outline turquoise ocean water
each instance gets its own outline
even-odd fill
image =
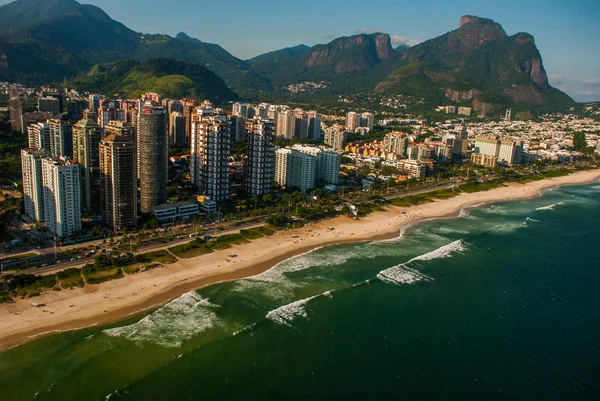
[[[600,184],[591,185],[557,188],[533,200],[499,203],[461,211],[460,218],[427,222],[405,229],[397,239],[380,242],[327,247],[287,260],[265,273],[249,279],[215,285],[189,293],[156,310],[108,327],[99,327],[51,335],[0,353],[0,400],[303,400],[312,399],[357,400],[600,400]]]

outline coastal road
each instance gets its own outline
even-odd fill
[[[45,275],[54,274],[69,268],[79,268],[84,266],[85,264],[93,262],[93,256],[88,258],[84,258],[73,261],[67,261],[59,264],[36,268],[30,268],[15,272],[5,273],[8,274],[26,274]],[[139,246],[133,254],[137,255],[150,252],[167,249],[177,245],[186,244],[196,239],[190,238],[188,234],[181,234],[183,237],[179,239],[175,238],[165,243],[155,243]],[[219,235],[239,232],[241,230],[262,226],[264,222],[251,222],[243,223],[234,227],[229,227],[222,230],[217,230],[217,236]],[[210,235],[215,236],[211,229],[210,232],[204,232],[199,234],[200,238],[203,235]],[[128,248],[125,243],[122,247],[124,251]],[[85,246],[90,246],[87,242]]]

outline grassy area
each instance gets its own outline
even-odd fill
[[[148,263],[155,262],[163,264],[171,264],[176,262],[178,260],[166,250],[161,250],[142,254],[135,257],[135,261],[138,263]]]
[[[76,268],[70,268],[56,274],[57,279],[61,288],[64,289],[68,289],[72,288],[83,287],[84,283],[81,274],[81,270]]]
[[[264,237],[265,236],[269,236],[273,235],[275,231],[269,228],[262,226],[258,227],[256,227],[248,229],[241,230],[240,233],[244,238],[248,240],[252,240]]]
[[[40,295],[41,292],[49,290],[58,290],[56,275],[43,276],[39,277],[34,275],[20,275],[18,276],[12,276],[8,278],[8,280],[3,283],[5,290],[3,295],[8,295],[12,297],[31,298]]]
[[[86,265],[82,270],[83,275],[87,284],[99,284],[108,281],[124,277],[121,267],[113,266],[108,266]]]
[[[218,237],[213,241],[206,244],[213,249],[226,249],[234,245],[238,245],[250,242],[242,236],[242,235],[238,233],[236,234],[228,234],[222,235]]]
[[[544,179],[551,178],[566,176],[573,172],[569,170],[551,170],[543,172],[531,174],[519,177],[514,182],[524,183],[542,180]]]
[[[463,192],[468,193],[472,193],[490,190],[490,189],[494,189],[499,187],[504,186],[504,181],[500,180],[492,180],[482,183],[478,183],[472,182],[459,186],[459,189]]]
[[[199,239],[197,239],[186,244],[179,245],[169,248],[169,252],[178,257],[183,258],[190,258],[213,252],[213,250],[207,247],[206,241]]]
[[[444,199],[449,199],[459,195],[459,193],[454,191],[451,189],[441,189],[443,190],[439,190],[428,193],[426,195],[431,198],[443,200]]]
[[[127,265],[122,267],[124,274],[130,275],[138,273],[141,270],[138,263],[134,263],[134,264]]]
[[[427,203],[433,202],[433,200],[429,198],[426,194],[421,194],[417,195],[412,195],[394,199],[390,200],[390,204],[394,206],[404,207],[408,207],[415,206]]]

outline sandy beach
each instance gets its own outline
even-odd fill
[[[3,305],[0,309],[0,349],[16,345],[38,336],[61,330],[67,330],[114,322],[126,317],[163,304],[191,290],[222,281],[244,278],[264,272],[276,264],[291,257],[319,247],[337,244],[387,239],[397,237],[403,226],[427,219],[454,216],[464,207],[499,201],[524,199],[538,196],[542,189],[559,186],[588,183],[600,178],[600,170],[578,172],[567,176],[522,184],[514,183],[488,191],[468,194],[464,193],[456,197],[408,208],[388,206],[386,211],[374,213],[358,220],[343,216],[294,230],[283,231],[242,245],[190,259],[181,259],[173,264],[98,285],[89,285],[84,288],[46,293],[36,298]],[[32,306],[32,302],[46,305],[40,308]]]

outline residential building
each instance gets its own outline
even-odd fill
[[[60,114],[47,121],[50,133],[50,152],[53,157],[60,157],[73,158],[73,142],[72,123],[67,119],[67,115],[63,114]]]
[[[316,111],[308,111],[308,138],[317,140],[321,138],[321,121],[319,115]]]
[[[472,153],[474,154],[471,154],[471,163],[478,165],[487,166],[485,167],[493,168],[497,166],[497,157],[481,153],[480,154],[476,153]]]
[[[273,120],[256,117],[246,123],[248,157],[245,164],[246,190],[247,194],[251,196],[258,195],[263,195],[271,192],[273,183],[275,178],[275,149],[273,145],[275,134],[275,128]]]
[[[83,208],[90,214],[98,214],[100,210],[101,199],[100,182],[99,153],[99,145],[103,135],[101,127],[94,120],[81,120],[73,126],[73,158],[81,165],[80,169],[81,177],[81,203]]]
[[[136,127],[131,123],[123,121],[119,121],[115,120],[116,121],[110,121],[105,125],[104,130],[104,136],[107,137],[110,135],[122,135],[130,137],[135,143],[136,139]]]
[[[186,121],[185,117],[182,113],[178,112],[172,112],[169,117],[169,143],[174,143],[182,146],[186,146],[188,142],[188,139],[186,135]]]
[[[51,151],[51,135],[49,125],[45,122],[38,122],[38,123],[27,124],[28,143],[28,147],[31,148],[43,149],[50,153]]]
[[[308,135],[309,121],[307,113],[302,110],[296,110],[295,113],[294,137],[300,139],[307,139]]]
[[[57,98],[46,96],[48,97],[42,97],[38,98],[38,112],[47,112],[54,116],[62,112],[59,107],[59,101]]]
[[[101,197],[101,215],[104,222],[116,232],[136,226],[137,212],[137,185],[136,162],[136,149],[133,135],[111,133],[99,144],[99,158],[101,179],[100,183]]]
[[[292,139],[295,135],[295,121],[296,119],[294,111],[290,110],[286,110],[281,112],[277,114],[277,118],[276,131],[278,137],[283,137],[287,139]]]
[[[27,148],[21,151],[22,174],[23,184],[24,206],[25,214],[35,221],[43,221],[45,217],[44,207],[43,186],[42,159],[50,155],[45,150]]]
[[[47,157],[42,159],[43,188],[44,204],[44,213],[47,230],[58,238],[70,237],[82,229],[81,212],[81,203],[80,166],[76,161],[63,158],[57,158]]]
[[[341,156],[340,154],[332,150],[322,147],[295,145],[291,148],[297,151],[315,156],[316,160],[314,182],[322,180],[329,184],[337,185],[339,182],[339,176]]]
[[[366,112],[361,114],[360,127],[367,128],[370,132],[374,127],[374,123],[375,119],[374,114],[373,114],[369,112]]]
[[[91,94],[88,101],[89,105],[89,110],[92,112],[97,112],[101,105],[101,101],[106,98],[105,97],[104,95],[95,94]],[[86,118],[84,115],[84,119]]]
[[[415,160],[406,159],[398,161],[398,169],[409,176],[414,178],[421,179],[425,179],[427,172],[427,164],[421,161]]]
[[[24,123],[23,118],[22,103],[20,99],[20,94],[18,89],[13,88],[9,90],[9,111],[11,131],[19,132],[24,134]]]
[[[315,187],[315,179],[317,171],[317,156],[299,151],[294,149],[278,149],[276,153],[276,179],[279,184],[287,188],[298,188],[300,191],[305,192]]]
[[[396,158],[404,158],[407,156],[408,138],[406,134],[402,132],[391,132],[386,135],[383,142],[383,147],[385,152],[390,153],[396,155]]]
[[[166,108],[154,106],[150,103],[145,103],[140,107],[138,118],[137,141],[137,156],[139,173],[140,195],[140,213],[151,213],[155,206],[165,203],[167,199],[168,157],[168,116]]]
[[[324,143],[332,147],[335,151],[342,152],[346,145],[347,137],[347,133],[343,126],[335,125],[324,130],[325,131]]]
[[[110,121],[126,121],[126,112],[121,107],[120,101],[115,100],[111,100],[105,99],[101,102],[101,106],[97,109],[98,117],[98,124],[104,128]]]
[[[229,161],[231,141],[231,122],[227,117],[218,115],[214,110],[198,108],[192,117],[191,155],[190,172],[192,183],[196,185],[200,193],[209,197],[216,202],[221,202],[229,199]]]
[[[178,220],[189,220],[200,214],[198,203],[186,202],[176,202],[178,203],[158,205],[154,207],[152,213],[161,225],[172,224]]]
[[[518,164],[522,164],[523,144],[521,140],[502,140],[497,137],[492,138],[488,137],[477,137],[475,143],[475,152],[473,153],[483,154],[496,157],[498,163],[510,165]]]
[[[360,128],[361,120],[361,115],[355,112],[348,112],[346,115],[346,127],[347,131],[352,132],[354,132],[359,126]]]

